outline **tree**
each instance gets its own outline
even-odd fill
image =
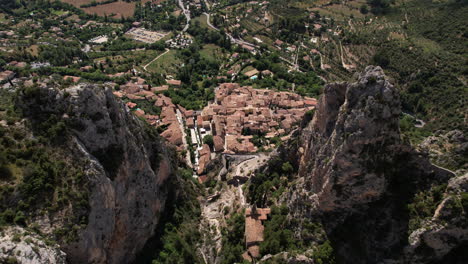
[[[368,6],[366,4],[363,4],[362,6],[361,4],[360,11],[362,14],[367,14],[369,10],[368,11]]]
[[[211,149],[213,148],[214,144],[213,136],[211,135],[206,135],[203,139],[203,143],[208,145]]]
[[[291,174],[289,173],[293,172],[293,168],[291,164],[288,162],[286,162],[282,164],[282,171],[287,174]]]

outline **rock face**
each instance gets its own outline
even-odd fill
[[[425,139],[418,147],[423,151],[429,153],[429,157],[437,164],[442,165],[445,167],[461,168],[455,172],[458,176],[468,172],[468,140],[462,131],[458,130],[453,130],[446,133],[441,134],[437,136],[430,136]]]
[[[275,255],[270,255],[270,254],[263,257],[258,263],[271,263],[271,262],[275,263],[296,264],[315,264],[314,260],[310,258],[305,255],[296,255],[290,256],[293,255],[286,252],[282,252]]]
[[[433,217],[421,228],[411,233],[409,237],[409,244],[405,250],[405,255],[407,263],[429,263],[434,260],[444,260],[439,263],[465,263],[468,258],[468,252],[466,252],[468,245],[468,174],[450,180],[443,200],[439,205],[436,210]]]
[[[87,84],[83,84],[61,91],[55,89],[41,90],[40,95],[34,105],[24,107],[27,116],[32,118],[39,113],[52,113],[63,118],[71,128],[71,139],[68,145],[73,156],[84,157],[83,169],[89,182],[89,213],[87,226],[78,232],[78,241],[61,245],[71,263],[127,263],[132,261],[136,254],[153,234],[165,204],[168,190],[168,179],[174,171],[175,160],[173,152],[166,147],[162,140],[131,114],[124,104],[116,100],[110,89]]]
[[[425,157],[403,144],[400,139],[399,128],[400,105],[398,92],[388,81],[380,67],[368,66],[355,83],[342,83],[327,85],[321,98],[312,121],[302,130],[296,153],[300,153],[299,161],[299,178],[286,199],[291,209],[291,218],[316,217],[321,219],[335,250],[339,263],[373,263],[390,262],[400,259],[407,240],[408,220],[406,206],[416,190],[427,187],[432,183],[447,180],[450,174],[432,166]]]
[[[368,68],[357,83],[349,85],[345,83],[328,85],[325,89],[324,95],[320,100],[315,116],[311,124],[305,131],[305,136],[311,138],[305,146],[305,154],[302,158],[299,174],[304,175],[309,174],[311,164],[314,169],[308,183],[316,195],[320,211],[330,211],[349,207],[358,203],[365,203],[373,201],[385,191],[386,187],[385,178],[379,168],[370,168],[362,162],[364,154],[374,159],[376,153],[381,153],[399,143],[398,118],[400,112],[398,94],[391,84],[386,80],[380,68]],[[367,185],[361,185],[364,181]]]
[[[56,247],[47,245],[38,235],[32,234],[20,227],[9,227],[1,231],[0,242],[1,247],[0,254],[0,263],[12,263],[33,264],[38,263],[61,264],[66,264],[66,254]]]

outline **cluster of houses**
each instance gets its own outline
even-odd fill
[[[232,11],[231,15],[220,15],[226,23],[231,25],[227,28],[231,33],[242,27],[240,23],[242,19],[251,15],[256,14],[254,17],[254,20],[266,26],[269,26],[269,20],[267,8],[270,2],[266,1],[261,2],[255,1],[252,1],[245,3],[248,6],[241,8],[248,8],[239,12],[238,7],[234,6],[235,7],[228,8],[228,10]],[[245,28],[240,34],[245,34],[248,32]],[[257,14],[263,14],[262,17]]]
[[[133,77],[125,84],[120,86],[120,91],[114,91],[114,95],[121,98],[127,98],[132,100],[126,103],[126,104],[129,109],[133,110],[136,115],[146,120],[151,125],[157,127],[163,126],[165,129],[161,135],[174,145],[181,151],[184,149],[183,142],[183,133],[180,124],[180,120],[177,118],[176,113],[178,111],[177,107],[181,107],[173,104],[170,98],[161,93],[169,89],[169,86],[180,87],[180,81],[176,80],[168,80],[166,85],[155,87],[150,87],[143,78],[137,77]],[[152,115],[147,113],[138,107],[138,101],[145,100],[153,102],[155,106],[161,109],[160,115]]]
[[[295,125],[299,122],[307,111],[314,109],[317,102],[315,98],[303,98],[295,93],[287,92],[277,92],[265,89],[254,89],[250,86],[242,87],[236,83],[223,83],[215,90],[215,101],[204,108],[199,115],[190,119],[186,119],[187,128],[197,128],[202,135],[208,131],[213,136],[214,142],[214,151],[233,154],[246,153],[252,153],[258,150],[252,141],[253,135],[263,135],[268,139],[280,136],[284,136],[293,130]]]
[[[187,48],[193,43],[193,39],[192,38],[189,34],[183,33],[179,34],[178,34],[175,38],[167,40],[165,43],[170,47],[172,48],[181,49]]]
[[[259,150],[253,142],[254,135],[261,135],[266,139],[271,139],[275,137],[281,137],[285,140],[288,135],[302,119],[306,112],[315,108],[317,101],[313,98],[302,97],[294,93],[288,92],[278,92],[266,89],[254,89],[250,86],[242,87],[236,83],[222,83],[215,91],[215,100],[200,111],[188,110],[173,103],[171,99],[162,93],[171,87],[177,88],[182,84],[177,80],[167,80],[167,85],[151,87],[141,77],[132,77],[129,82],[120,86],[120,90],[113,93],[118,97],[131,99],[125,104],[138,116],[145,119],[148,123],[156,127],[164,127],[161,135],[181,151],[187,148],[186,144],[192,144],[195,148],[194,156],[195,164],[194,168],[198,175],[204,175],[208,164],[216,153],[236,154],[253,153]],[[153,102],[155,106],[161,109],[160,115],[152,115],[139,108],[138,100],[145,100]],[[204,140],[205,136],[212,136],[214,145],[208,146]],[[269,144],[266,148],[273,148],[274,144]],[[191,142],[186,143],[186,138],[191,138]],[[186,130],[189,135],[185,136]]]

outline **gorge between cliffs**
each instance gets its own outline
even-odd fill
[[[15,261],[22,263],[333,263],[468,263],[468,174],[462,170],[454,172],[432,164],[428,154],[412,145],[401,135],[400,120],[402,115],[399,92],[380,67],[368,66],[354,81],[327,84],[314,110],[306,113],[295,131],[272,151],[245,155],[215,154],[206,165],[206,181],[200,184],[183,154],[158,134],[156,130],[129,110],[128,106],[113,94],[113,88],[105,85],[81,84],[67,88],[23,88],[15,94],[14,106],[20,118],[3,133],[11,136],[12,153],[28,170],[23,175],[24,182],[4,176],[10,187],[2,189],[2,209],[14,208],[1,229],[0,246],[0,261]],[[256,211],[264,218],[253,232],[260,237],[251,245],[246,244],[248,218]],[[19,128],[26,131],[21,137],[12,135]],[[254,245],[259,255],[248,250]]]

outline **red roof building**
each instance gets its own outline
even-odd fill
[[[256,258],[260,257],[259,244],[264,241],[264,230],[263,221],[267,220],[267,216],[272,211],[268,208],[258,208],[254,207],[252,208],[247,208],[245,214],[245,240],[247,251],[243,255],[244,259],[251,261]]]
[[[167,80],[166,82],[170,85],[175,86],[179,86],[181,85],[181,81],[179,80]]]

